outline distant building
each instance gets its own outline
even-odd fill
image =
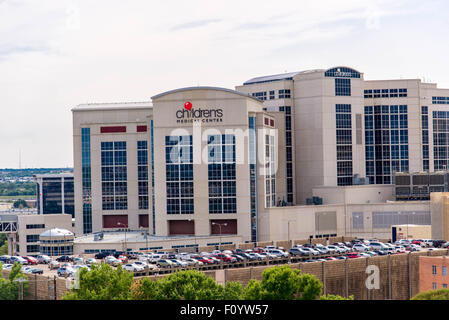
[[[419,292],[422,292],[430,290],[436,290],[444,288],[448,288],[449,280],[448,272],[449,260],[448,256],[419,256]]]
[[[74,181],[72,173],[61,173],[59,174],[39,174],[33,175],[34,180],[36,183],[37,204],[38,214],[70,214],[73,218],[75,217],[74,200]]]
[[[45,230],[56,228],[62,228],[72,230],[72,220],[71,215],[65,214],[50,214],[46,215],[29,213],[16,213],[12,212],[10,213],[0,214],[0,233],[6,234],[8,238],[8,255],[19,255],[23,256],[30,255],[34,256],[40,254],[40,241],[39,237]]]

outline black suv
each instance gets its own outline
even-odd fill
[[[59,257],[55,260],[58,262],[73,262],[73,257],[67,256],[62,256],[60,257]]]
[[[105,251],[95,254],[95,259],[103,259],[112,254],[113,253],[108,251]]]

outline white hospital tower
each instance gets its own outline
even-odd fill
[[[447,170],[449,158],[449,89],[439,89],[435,83],[424,83],[419,79],[365,80],[362,72],[344,66],[252,78],[232,89],[209,87],[193,87],[177,89],[154,95],[149,102],[81,104],[73,108],[75,209],[75,230],[77,236],[118,229],[147,230],[155,237],[193,236],[206,239],[217,235],[225,236],[229,243],[350,235],[388,237],[393,224],[404,223],[404,214],[410,224],[430,224],[429,201],[393,201],[394,173]],[[311,204],[311,199],[319,199],[319,203]]]

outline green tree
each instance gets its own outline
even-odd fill
[[[322,284],[314,275],[308,274],[302,274],[300,270],[294,269],[287,265],[278,267],[268,268],[263,272],[261,281],[253,280],[250,281],[244,291],[243,295],[243,299],[250,300],[291,300],[295,299],[306,300],[314,300],[318,298],[322,289]]]
[[[90,271],[82,267],[79,273],[79,279],[77,284],[78,288],[74,288],[63,297],[64,300],[127,300],[132,298],[131,286],[133,282],[133,274],[123,269],[120,265],[115,269],[104,263],[97,265],[93,265]]]
[[[436,290],[431,290],[423,292],[420,293],[414,296],[411,300],[449,300],[449,289],[440,289]]]
[[[20,200],[16,200],[13,205],[15,209],[16,208],[28,208],[28,205],[26,201],[22,199],[18,199]]]
[[[177,271],[162,279],[154,281],[148,278],[144,278],[133,286],[133,298],[139,300],[228,300],[236,300],[240,299],[243,291],[241,284],[236,282],[229,282],[224,286],[216,283],[214,279],[201,272],[195,270]]]
[[[15,263],[12,268],[8,276],[8,279],[4,279],[4,278],[0,276],[0,296],[0,300],[18,300],[19,284],[16,280],[21,279],[28,279],[22,272],[22,267],[19,263]],[[29,285],[25,282],[26,283],[22,283],[23,287],[23,292],[27,292],[26,291]],[[0,262],[0,275],[2,274],[2,265]]]
[[[328,295],[324,295],[320,297],[320,300],[354,300],[354,296],[352,295],[347,298],[342,296],[329,294]]]

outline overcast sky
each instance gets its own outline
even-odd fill
[[[364,73],[366,79],[419,78],[438,83],[439,87],[449,88],[448,58],[449,46],[449,2],[444,0],[351,0],[235,1],[113,0],[0,0],[0,168],[19,168],[19,149],[23,168],[73,166],[71,108],[81,103],[98,102],[150,101],[150,97],[161,92],[181,87],[203,85],[231,88],[257,76],[344,65],[352,67]]]

